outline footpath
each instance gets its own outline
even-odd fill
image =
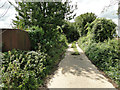
[[[47,84],[47,86],[50,90],[50,88],[112,88],[112,90],[117,90],[108,80],[108,79],[101,74],[99,70],[97,70],[97,69],[91,62],[84,53],[81,48],[80,49],[77,43],[76,45],[78,50],[80,54],[81,55],[72,55],[70,54],[74,52],[73,47],[72,49],[70,44],[69,47],[66,52],[65,57],[60,63],[58,69],[53,76],[49,81]],[[105,90],[107,89],[103,89]]]

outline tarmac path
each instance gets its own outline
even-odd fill
[[[53,78],[50,79],[47,85],[47,86],[49,89],[52,88],[114,88],[111,90],[116,90],[114,86],[109,82],[107,78],[102,75],[98,69],[97,71],[97,69],[91,62],[84,53],[81,48],[80,49],[77,43],[76,45],[78,50],[80,54],[81,55],[71,55],[72,52],[74,52],[73,47],[72,49],[70,44],[69,47],[66,52],[64,59],[60,62],[58,69],[55,73],[53,77]]]

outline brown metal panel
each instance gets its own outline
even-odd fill
[[[29,35],[30,34],[26,33],[25,38],[26,38],[25,43],[26,41],[25,48],[29,47],[27,48],[31,48],[31,43],[30,42]]]
[[[14,49],[26,50],[30,50],[31,45],[29,37],[29,34],[23,30],[15,29],[2,29],[2,33],[3,31],[2,35],[3,49],[3,51],[6,51]]]

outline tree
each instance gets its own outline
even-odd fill
[[[86,29],[90,29],[88,31],[90,30],[91,34],[95,34],[93,35],[93,39],[97,42],[104,42],[102,41],[114,38],[114,35],[116,35],[116,31],[115,27],[118,26],[111,20],[110,20],[103,18],[98,18],[92,22],[89,26],[90,27]]]
[[[66,35],[68,42],[72,42],[78,40],[79,38],[79,34],[75,26],[75,23],[69,22],[70,21],[66,21],[65,20],[64,25],[62,28],[64,34]]]
[[[111,7],[117,4],[118,4],[118,8],[117,13],[118,17],[118,21],[117,32],[119,38],[120,34],[120,0],[110,0],[110,4],[109,5],[104,7],[101,13],[105,12],[106,11]]]
[[[86,26],[88,23],[92,23],[96,18],[97,16],[93,13],[84,13],[86,14],[81,14],[81,15],[76,17],[75,20],[76,26],[79,32],[80,36],[82,36],[86,35],[88,31],[86,30]]]
[[[13,24],[17,27],[15,28],[28,28],[32,26],[37,26],[41,27],[45,30],[47,30],[51,28],[56,28],[58,25],[61,26],[63,25],[63,20],[65,19],[70,20],[75,17],[75,13],[73,16],[72,14],[76,8],[76,6],[70,5],[71,2],[67,0],[65,1],[67,2],[62,3],[64,2],[23,2],[25,3],[21,2],[17,2],[18,6],[14,6],[16,10],[18,13],[18,15],[16,15],[16,20],[13,20]]]

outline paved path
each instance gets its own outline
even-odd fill
[[[50,80],[47,85],[49,89],[50,88],[114,88],[114,86],[109,82],[108,81],[97,69],[88,59],[83,52],[78,46],[76,43],[77,47],[78,51],[79,49],[80,55],[71,55],[72,51],[73,53],[74,51],[71,47],[70,48],[71,44],[67,50],[66,54],[64,59],[60,62],[58,70],[56,71],[54,76]]]

